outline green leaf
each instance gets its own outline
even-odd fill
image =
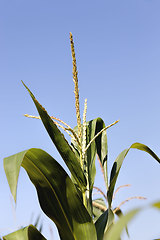
[[[5,172],[8,182],[11,192],[15,202],[16,202],[16,198],[17,186],[18,179],[21,165],[23,157],[24,157],[25,152],[21,152],[17,154],[16,154],[4,159],[4,168]]]
[[[104,170],[104,176],[107,189],[108,189],[108,178],[107,163],[108,149],[107,140],[107,136],[106,131],[103,131],[102,134],[101,134],[96,138],[95,143],[96,141],[97,152],[98,156]],[[96,127],[96,134],[102,130],[104,127],[105,129],[105,124],[103,120],[101,118],[97,118]]]
[[[98,240],[102,240],[103,238],[104,232],[108,219],[108,208],[98,219],[95,224],[97,234],[97,238]]]
[[[54,123],[44,108],[41,106],[32,93],[24,83],[22,82],[24,86],[25,86],[29,93],[38,111],[42,121],[49,135],[60,154],[70,171],[72,175],[75,179],[77,183],[82,190],[84,190],[86,186],[86,180],[80,165],[79,161],[75,155],[71,147],[68,143],[64,136],[58,128]]]
[[[120,153],[114,163],[111,171],[110,182],[109,188],[107,194],[109,206],[111,206],[112,199],[115,185],[117,180],[118,176],[120,170],[124,159],[128,153],[131,148],[136,149],[147,152],[149,154],[156,160],[160,163],[160,159],[158,157],[150,148],[143,144],[139,143],[135,143],[131,145],[130,148],[126,149]]]
[[[3,237],[3,240],[45,240],[47,239],[42,236],[42,234],[32,225],[30,225],[17,231],[7,235]]]
[[[75,186],[65,171],[56,160],[43,150],[34,148],[17,154],[4,159],[4,164],[5,170],[11,191],[11,193],[15,195],[15,189],[17,185],[18,178],[11,178],[14,174],[13,169],[17,173],[20,165],[25,169],[30,179],[36,188],[41,208],[48,217],[55,222],[62,240],[78,240],[89,239],[96,240],[96,232],[95,227],[89,214],[84,206],[82,201],[80,198]],[[18,169],[16,169],[16,164]],[[17,197],[14,195],[15,199]]]
[[[123,214],[122,210],[118,208],[115,212],[115,213],[119,218],[123,216]],[[129,238],[129,234],[127,224],[125,228],[126,230],[126,232]]]
[[[119,240],[122,232],[124,228],[125,228],[127,224],[140,210],[141,209],[135,209],[131,211],[130,212],[123,216],[113,225],[112,226],[109,231],[105,232],[103,240]]]
[[[85,162],[86,160],[87,176],[87,181],[88,185],[87,189],[89,190],[89,204],[90,208],[89,210],[92,216],[92,194],[93,188],[96,172],[95,162],[96,156],[96,151],[97,153],[95,141],[93,141],[90,146],[87,150],[86,157]],[[86,145],[90,144],[89,143],[94,137],[96,133],[96,131],[95,133],[96,127],[97,119],[95,119],[88,122],[87,121],[86,132]]]
[[[103,240],[104,233],[105,229],[109,228],[112,224],[114,219],[114,215],[111,209],[107,209],[98,219],[95,224],[97,233],[97,239],[99,240]]]

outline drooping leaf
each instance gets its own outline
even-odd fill
[[[97,233],[97,239],[99,240],[103,240],[103,235],[104,237],[105,228],[107,231],[107,227],[108,229],[112,224],[114,219],[114,215],[111,209],[107,209],[98,219],[95,224]]]
[[[108,201],[109,205],[111,206],[112,199],[115,185],[117,180],[118,175],[122,165],[123,161],[131,148],[136,149],[147,152],[149,154],[156,160],[160,163],[160,159],[158,157],[150,148],[143,144],[139,143],[135,143],[131,145],[130,148],[126,149],[119,154],[113,165],[111,172],[109,188],[107,193]]]
[[[89,239],[96,240],[96,232],[95,227],[89,214],[84,206],[74,185],[70,178],[65,171],[56,160],[43,150],[34,148],[17,154],[4,159],[4,165],[9,185],[11,189],[11,193],[15,195],[15,188],[18,179],[12,179],[12,175],[15,173],[10,174],[13,170],[11,169],[16,169],[16,163],[19,170],[19,164],[25,169],[30,179],[36,188],[41,208],[48,217],[55,222],[62,240],[78,240]]]
[[[82,190],[84,190],[86,186],[86,180],[80,165],[79,161],[73,151],[71,147],[68,143],[64,136],[53,121],[44,108],[41,106],[32,93],[24,83],[22,82],[28,91],[37,109],[43,123],[49,135],[60,154],[63,159],[65,163],[69,169],[72,175],[75,179],[77,183]]]
[[[16,154],[4,159],[4,168],[5,172],[8,182],[11,192],[15,202],[16,202],[16,198],[17,186],[18,179],[21,165],[23,157],[24,157],[24,152],[19,152],[21,153]]]
[[[124,228],[125,228],[127,224],[140,210],[141,209],[135,209],[131,211],[130,212],[123,216],[113,225],[112,226],[109,231],[105,232],[103,240],[119,240],[122,232]]]
[[[46,240],[46,238],[32,225],[28,225],[30,226],[21,229],[15,232],[9,234],[3,237],[3,240]]]

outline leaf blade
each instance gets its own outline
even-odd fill
[[[14,155],[13,158],[17,158],[17,162],[21,162],[22,167],[25,169],[30,179],[36,188],[41,208],[48,217],[53,221],[54,221],[58,229],[61,239],[72,240],[79,240],[87,238],[90,239],[96,237],[96,233],[95,228],[93,224],[92,219],[88,213],[81,200],[73,183],[68,175],[58,162],[47,153],[40,149],[30,149],[22,153]],[[7,169],[7,163],[11,161],[13,165],[15,163],[10,156],[9,158],[4,160]],[[10,163],[8,168],[12,169]],[[14,181],[11,178],[10,181]],[[23,159],[20,158],[23,156]],[[17,182],[14,183],[17,184]]]
[[[9,234],[3,237],[3,240],[46,240],[46,238],[32,225],[28,225],[30,226],[21,229],[15,232]]]
[[[123,216],[123,214],[122,210],[118,208],[115,213],[119,218],[122,216]],[[129,234],[129,233],[128,229],[127,224],[125,228],[128,238],[130,237]]]
[[[107,209],[98,219],[95,224],[97,233],[97,239],[99,240],[103,240],[105,229],[107,230],[112,224],[114,219],[114,215],[111,209]]]
[[[43,123],[50,137],[57,149],[65,163],[69,169],[71,173],[75,179],[80,188],[84,190],[86,186],[86,179],[81,168],[79,161],[75,155],[71,147],[68,143],[64,136],[58,128],[54,123],[44,108],[38,102],[33,94],[26,85],[22,82],[25,87],[28,91],[35,105]]]
[[[119,240],[120,238],[120,236],[123,230],[126,226],[129,221],[141,210],[139,209],[135,209],[131,211],[125,215],[124,215],[113,225],[109,231],[104,234],[104,240],[111,240],[109,239],[115,240]]]
[[[107,165],[108,153],[107,136],[106,131],[103,131],[102,134],[101,134],[96,138],[95,143],[96,141],[97,152],[98,156],[103,168],[104,174],[104,178],[107,189],[108,189],[108,172]],[[105,124],[103,120],[101,118],[97,118],[96,127],[96,134],[102,130],[104,127],[105,129]]]
[[[158,156],[147,146],[143,144],[139,143],[134,143],[127,149],[126,149],[119,154],[114,163],[111,171],[110,182],[110,183],[107,194],[109,206],[111,206],[112,199],[113,195],[114,188],[119,174],[119,172],[121,168],[123,162],[130,149],[137,149],[143,151],[144,151],[153,157],[156,161],[160,163],[160,160]]]

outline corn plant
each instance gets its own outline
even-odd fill
[[[133,210],[124,216],[120,217],[119,221],[115,223],[115,214],[118,214],[118,210],[112,209],[112,203],[115,186],[123,161],[131,148],[147,152],[149,154],[160,163],[160,159],[150,148],[143,144],[137,143],[132,144],[129,148],[121,152],[115,161],[111,170],[110,179],[108,179],[107,159],[108,155],[107,138],[106,130],[117,123],[117,121],[107,126],[101,118],[97,118],[87,122],[86,120],[87,106],[87,100],[85,100],[83,116],[81,122],[78,82],[78,74],[75,53],[73,38],[70,32],[70,38],[73,66],[73,74],[75,101],[77,124],[76,128],[71,128],[67,123],[55,117],[51,117],[38,101],[28,87],[23,83],[30,95],[37,109],[39,116],[35,116],[25,115],[29,117],[41,119],[41,120],[50,137],[70,172],[70,177],[56,160],[46,152],[40,149],[34,148],[13,155],[4,159],[4,167],[10,189],[16,203],[17,184],[19,173],[21,166],[25,169],[31,181],[35,187],[37,192],[38,198],[41,208],[46,215],[56,224],[59,234],[61,240],[113,240],[119,239],[122,231],[126,226],[127,222],[140,210],[138,209]],[[95,162],[97,155],[104,175],[107,192],[106,199],[107,205],[103,206],[103,201],[93,200],[92,195],[96,171]],[[15,240],[24,239],[26,240],[45,239],[39,231],[33,225],[29,226],[3,237],[4,240]],[[60,128],[70,135],[71,139],[70,145],[60,130]]]

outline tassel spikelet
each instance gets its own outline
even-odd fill
[[[80,147],[80,143],[78,137],[72,128],[66,123],[60,119],[55,117],[51,116],[52,119],[57,120],[56,121],[52,121],[58,126],[64,130],[72,139],[73,137],[76,142],[77,140],[77,142]],[[40,119],[41,119],[40,116],[34,116],[26,114],[24,116],[29,118]],[[64,125],[59,124],[61,123],[63,124]],[[66,128],[64,127],[65,125],[66,127]],[[56,122],[57,121],[58,121],[58,122]],[[60,122],[60,123],[58,123],[59,122]]]
[[[82,142],[82,158],[83,164],[85,159],[85,155],[86,141],[86,120],[87,106],[87,99],[85,99],[84,109],[83,116],[83,127]]]
[[[70,33],[70,40],[71,48],[72,58],[73,70],[72,74],[73,72],[73,80],[75,88],[74,90],[75,98],[76,115],[77,117],[78,134],[79,141],[81,142],[81,138],[82,134],[81,125],[80,110],[79,101],[79,97],[78,80],[78,74],[76,62],[75,52],[73,38],[72,33]]]

